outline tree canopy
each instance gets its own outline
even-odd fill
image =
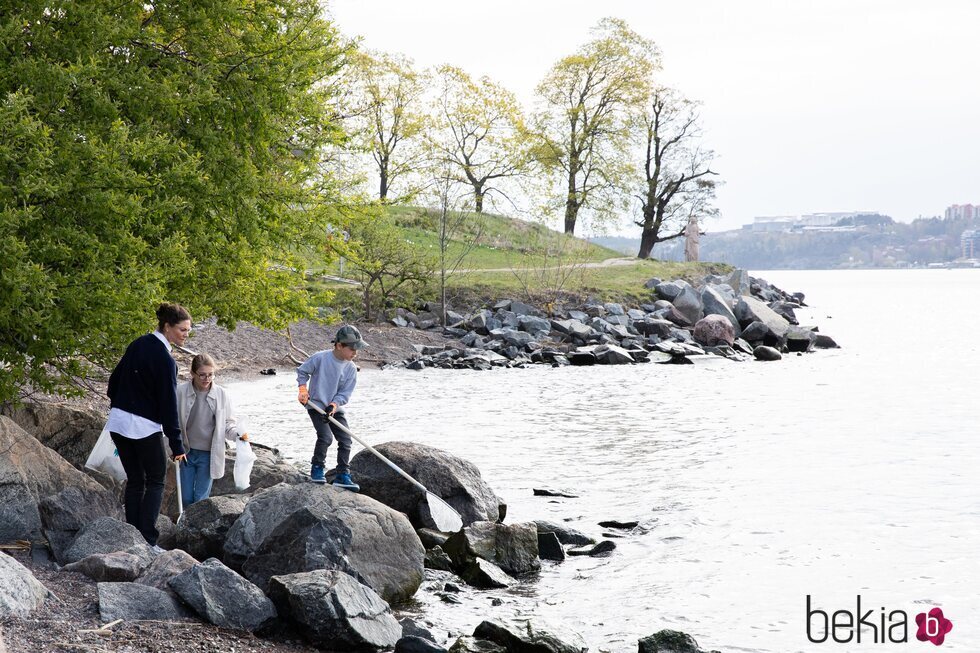
[[[502,182],[526,174],[533,164],[531,141],[520,105],[513,93],[486,77],[474,80],[461,68],[445,65],[436,70],[437,96],[434,101],[433,122],[429,131],[429,140],[436,162],[450,171],[458,183],[471,188],[475,213],[483,213],[485,200],[495,195],[506,196]]]
[[[574,233],[580,212],[587,208],[599,213],[614,209],[628,176],[629,116],[645,99],[655,71],[659,69],[659,51],[654,43],[635,32],[621,19],[605,18],[593,29],[593,38],[574,52],[555,63],[536,89],[546,106],[538,117],[538,128],[547,145],[545,159],[555,171],[562,189],[561,199],[565,233]]]
[[[244,319],[266,326],[280,326],[312,311],[298,275],[297,243],[314,243],[325,234],[321,208],[331,191],[330,180],[318,175],[317,154],[326,143],[342,141],[343,135],[326,116],[323,79],[333,73],[343,54],[338,36],[314,0],[205,0],[201,2],[118,3],[98,0],[39,3],[6,1],[0,16],[0,309],[0,400],[11,398],[25,382],[44,390],[66,390],[72,377],[84,376],[88,362],[109,366],[131,338],[153,327],[153,308],[161,299],[182,302],[198,317],[216,316],[227,326]]]

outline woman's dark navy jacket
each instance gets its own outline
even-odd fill
[[[176,394],[177,370],[175,361],[156,336],[151,333],[134,340],[128,347],[124,355],[111,374],[107,391],[111,406],[161,424],[169,442],[171,451],[176,456],[184,453],[178,417]]]

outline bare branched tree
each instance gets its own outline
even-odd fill
[[[710,168],[715,153],[702,147],[699,142],[702,135],[697,104],[682,97],[672,89],[658,87],[653,89],[645,111],[636,117],[633,126],[639,147],[643,152],[641,170],[641,192],[637,195],[641,208],[641,218],[635,223],[642,228],[641,241],[638,258],[649,258],[656,243],[683,237],[690,216],[708,217],[717,213],[711,204],[717,182],[712,179],[717,174]]]

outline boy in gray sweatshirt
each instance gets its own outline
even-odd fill
[[[339,329],[334,339],[334,349],[316,352],[297,369],[298,401],[305,406],[312,401],[346,428],[347,424],[343,407],[349,402],[356,385],[357,369],[353,362],[359,350],[367,345],[356,328],[347,324]],[[325,483],[325,460],[328,449],[335,437],[338,442],[336,475],[333,485],[358,492],[359,486],[351,479],[349,463],[352,439],[348,434],[332,425],[326,416],[308,407],[308,413],[316,431],[317,439],[311,462],[311,480],[315,483]]]

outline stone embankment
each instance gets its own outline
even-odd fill
[[[418,346],[416,356],[387,366],[420,370],[428,367],[487,370],[496,367],[518,367],[543,363],[551,366],[642,363],[690,363],[702,356],[718,356],[737,361],[755,359],[765,361],[778,360],[786,353],[838,347],[832,338],[819,333],[817,326],[799,326],[794,310],[805,306],[803,293],[787,293],[761,279],[750,277],[744,270],[736,270],[724,277],[708,276],[696,287],[683,280],[665,281],[652,279],[645,284],[654,293],[650,301],[632,307],[614,303],[589,302],[573,308],[550,306],[550,314],[538,307],[508,299],[466,315],[447,310],[447,328],[439,327],[438,305],[416,314],[400,308],[392,324],[427,331],[440,330],[461,344]]]
[[[566,628],[554,632],[537,622],[502,612],[476,625],[472,632],[437,635],[407,618],[396,619],[398,606],[413,597],[424,583],[439,585],[436,593],[452,604],[454,593],[491,591],[531,580],[542,565],[561,564],[567,555],[615,556],[617,545],[548,521],[506,523],[506,506],[472,463],[441,450],[412,443],[390,442],[377,447],[458,511],[464,526],[455,534],[435,531],[422,493],[364,450],[350,462],[363,487],[360,494],[310,482],[273,449],[258,447],[249,490],[241,493],[225,478],[215,484],[215,496],[194,504],[177,520],[168,487],[169,514],[159,518],[161,552],[148,546],[136,529],[123,521],[121,486],[82,467],[97,437],[102,419],[98,413],[55,406],[35,405],[0,417],[0,506],[1,544],[17,542],[15,555],[0,552],[0,650],[33,650],[178,651],[193,636],[195,651],[257,650],[292,653],[311,649],[420,652],[526,652],[585,653],[584,641]],[[664,631],[638,641],[639,652],[700,651],[686,634]],[[601,522],[608,538],[627,537],[636,530],[636,522]]]

